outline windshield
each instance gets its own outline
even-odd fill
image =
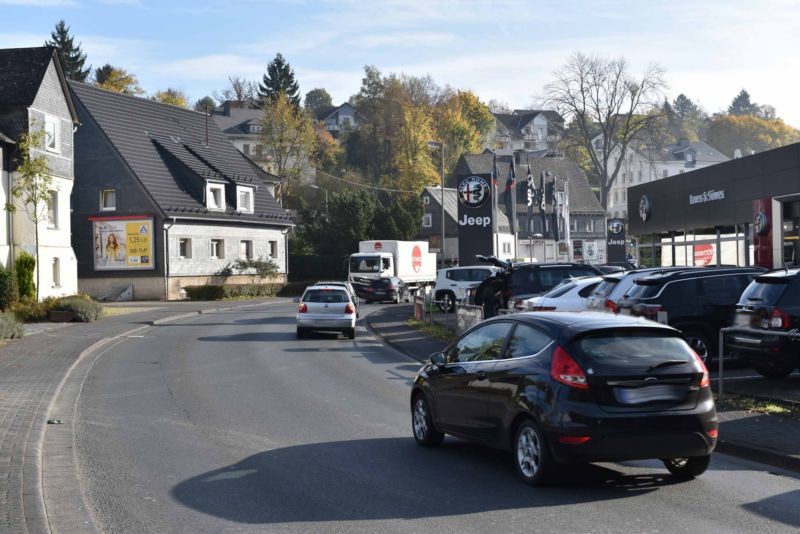
[[[597,367],[608,369],[629,369],[647,367],[666,361],[683,360],[688,363],[694,362],[694,354],[686,342],[680,337],[659,332],[652,332],[632,330],[628,331],[602,332],[585,336],[576,341],[581,354],[586,357]]]
[[[350,257],[350,273],[376,273],[380,272],[381,260],[380,256],[354,256],[356,255]]]
[[[773,304],[777,302],[787,285],[788,280],[784,278],[770,277],[761,277],[748,285],[742,294],[738,304],[745,305],[751,305],[756,303]]]

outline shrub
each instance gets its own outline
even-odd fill
[[[17,320],[25,323],[36,322],[41,322],[47,320],[47,310],[42,303],[36,301],[30,298],[20,300],[12,309],[12,311]]]
[[[304,281],[296,281],[290,282],[282,286],[276,295],[283,297],[289,297],[300,296],[308,286],[313,284],[315,282],[306,280]]]
[[[36,262],[36,259],[23,251],[16,260],[15,265],[20,299],[33,299],[36,295],[36,291],[34,278]]]
[[[202,285],[200,286],[186,286],[184,289],[189,300],[220,300],[225,297],[224,290],[224,286],[220,285]]]
[[[7,311],[13,307],[19,300],[19,292],[16,278],[16,274],[14,270],[0,267],[0,310]]]
[[[75,321],[82,322],[92,322],[103,317],[103,309],[102,305],[85,296],[74,296],[64,297],[60,299],[53,309],[63,311],[69,311],[73,312]]]
[[[190,286],[184,287],[187,298],[194,301],[199,300],[220,300],[228,298],[255,297],[264,297],[275,296],[279,294],[284,284],[226,284],[224,285],[212,285]]]
[[[23,326],[12,313],[4,312],[0,314],[0,339],[21,338],[24,332]]]

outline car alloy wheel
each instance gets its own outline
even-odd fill
[[[690,479],[700,475],[705,472],[709,465],[710,461],[710,455],[705,456],[689,457],[681,457],[662,460],[665,466],[672,475],[681,478]]]
[[[434,427],[426,399],[424,395],[420,393],[416,397],[413,404],[412,413],[412,422],[414,437],[418,444],[427,446],[438,445],[443,440],[444,434]]]
[[[454,296],[449,291],[443,293],[440,298],[440,302],[439,307],[444,312],[451,312],[455,307]]]
[[[554,467],[548,446],[538,425],[533,420],[526,420],[521,423],[517,430],[514,450],[515,466],[518,474],[526,484],[534,486],[544,484],[549,480],[550,474]]]
[[[690,333],[686,335],[687,342],[689,345],[697,354],[703,362],[706,362],[710,355],[709,352],[709,348],[704,336],[694,333]]]

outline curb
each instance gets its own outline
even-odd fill
[[[235,306],[220,307],[181,313],[154,320],[119,334],[103,338],[82,350],[56,386],[44,410],[40,406],[24,447],[23,464],[23,507],[24,521],[28,532],[52,532],[49,521],[44,493],[43,467],[44,463],[43,455],[46,439],[47,420],[52,413],[69,378],[75,369],[86,356],[117,340],[131,335],[141,330],[174,321],[203,314],[259,306],[270,303],[270,301],[257,302]],[[62,508],[59,512],[59,520],[63,521],[65,515],[73,522],[78,521],[85,527],[87,518],[92,518],[81,494],[78,500],[82,504],[68,512]],[[68,455],[65,460],[68,464],[61,466],[61,471],[77,474],[76,449],[70,445]],[[70,435],[74,436],[73,420],[69,420]],[[93,520],[90,525],[94,526]]]
[[[750,445],[723,440],[719,440],[716,446],[716,452],[733,456],[747,460],[767,465],[800,473],[800,458],[783,454],[767,449]]]
[[[396,343],[382,334],[379,329],[374,326],[371,319],[371,315],[366,318],[366,323],[371,333],[381,339],[383,343],[391,347],[395,350],[417,362],[424,363],[424,360],[406,350],[401,344]]]

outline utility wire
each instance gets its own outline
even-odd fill
[[[415,191],[394,189],[385,188],[363,184],[332,175],[323,171],[317,169],[315,172],[321,174],[333,179],[353,185],[370,189],[388,192],[403,193],[415,193]]]

